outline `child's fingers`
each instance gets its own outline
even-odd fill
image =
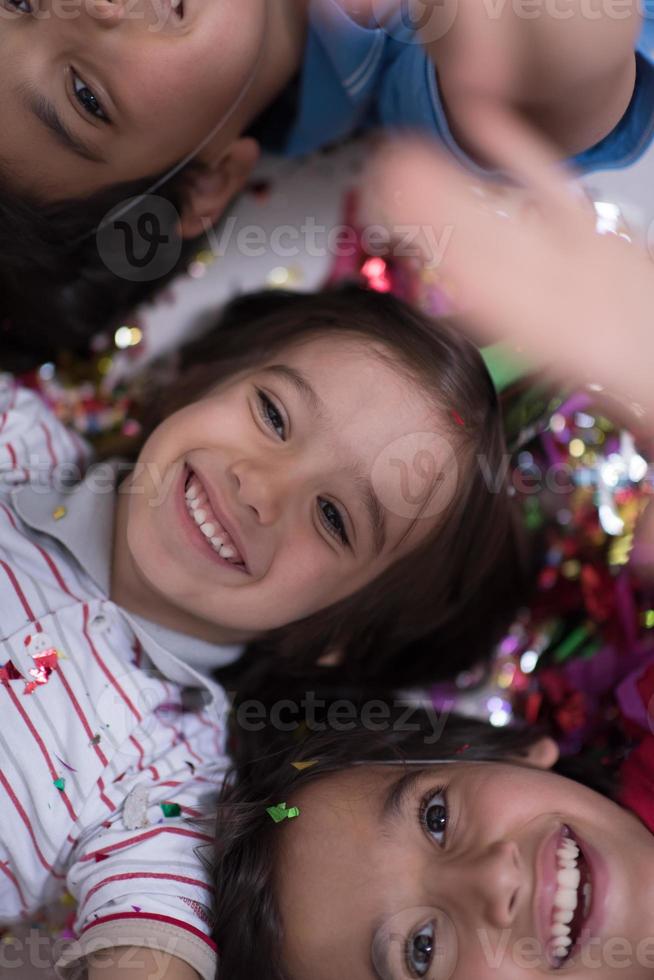
[[[471,323],[492,340],[502,335],[515,341],[539,361],[549,364],[578,381],[597,380],[654,410],[650,367],[654,353],[650,321],[654,300],[654,271],[645,254],[616,237],[596,235],[593,224],[580,209],[572,208],[569,222],[550,221],[550,214],[544,211],[531,219],[503,218],[495,207],[482,204],[475,192],[475,181],[427,144],[419,143],[407,149],[392,148],[380,157],[370,174],[375,193],[368,195],[368,218],[385,220],[391,226],[414,226],[422,235],[428,259],[433,258],[444,287]]]
[[[516,115],[496,102],[478,102],[467,104],[458,117],[464,121],[467,138],[489,164],[525,188],[535,196],[542,209],[561,216],[577,211],[583,196],[574,180],[574,173],[563,164],[557,151],[525,124],[520,121]]]

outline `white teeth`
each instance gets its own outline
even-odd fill
[[[556,893],[554,899],[554,904],[560,908],[574,911],[576,909],[577,901],[577,895],[575,890],[566,888],[559,888]]]
[[[580,869],[576,868],[565,868],[557,872],[557,884],[562,887],[577,890],[580,882]]]
[[[575,841],[570,838],[564,838],[556,850],[556,892],[554,896],[552,923],[550,929],[551,950],[558,959],[566,959],[573,942],[570,925],[574,919],[579,897],[578,892],[581,879],[581,874],[578,866],[580,850]],[[584,888],[584,915],[586,914],[590,903],[590,883],[585,883]],[[586,902],[586,892],[587,888],[589,897]]]
[[[207,540],[218,554],[224,559],[231,560],[238,557],[236,549],[231,546],[231,542],[227,534],[217,522],[213,514],[204,489],[194,476],[185,492],[187,507],[189,513]],[[213,521],[209,518],[214,517]]]

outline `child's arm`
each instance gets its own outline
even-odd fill
[[[562,4],[530,1],[483,3],[478,0],[403,0],[404,17],[408,10],[438,71],[439,86],[455,136],[465,136],[460,109],[462,99],[495,98],[518,111],[569,156],[591,146],[613,129],[629,105],[635,82],[635,46],[641,23],[639,0],[629,0],[614,7],[605,3],[590,12],[587,0],[567,0]]]
[[[136,947],[120,948],[116,947],[97,954],[88,962],[88,980],[199,980],[199,975],[185,962],[162,952]]]
[[[419,144],[412,150],[391,149],[371,174],[365,220],[383,220],[392,228],[396,223],[433,226],[437,240],[448,242],[438,269],[473,326],[493,339],[504,337],[573,380],[601,382],[654,413],[654,388],[650,379],[654,357],[654,269],[648,255],[614,235],[598,236],[591,207],[575,193],[554,164],[555,156],[514,118],[489,109],[476,115],[477,136],[486,154],[526,186],[534,206],[529,220],[506,220],[490,208],[483,209],[471,187],[483,183],[467,176],[431,147]]]

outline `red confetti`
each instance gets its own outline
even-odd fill
[[[58,662],[58,653],[54,648],[50,648],[42,652],[32,655],[36,665],[29,670],[29,674],[35,679],[27,683],[23,694],[30,694],[39,686],[45,685],[48,681],[54,669],[56,669]]]
[[[22,675],[17,670],[11,661],[7,661],[6,665],[0,666],[0,683],[6,684],[13,680],[22,680]]]
[[[453,419],[457,425],[461,427],[465,427],[465,423],[463,419],[456,410],[452,410],[451,414]]]

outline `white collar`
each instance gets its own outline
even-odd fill
[[[90,467],[83,481],[70,488],[54,488],[36,484],[28,484],[14,490],[11,495],[14,509],[23,522],[34,530],[48,535],[59,542],[66,549],[98,587],[102,594],[109,599],[116,499],[116,490],[121,475],[126,476],[131,466],[126,460],[112,459]],[[213,669],[232,663],[242,654],[242,647],[217,645],[182,634],[154,623],[116,606],[121,615],[129,622],[146,654],[164,676],[177,683],[209,689],[213,695],[217,686],[209,676]],[[60,508],[65,508],[65,516],[55,515]]]

